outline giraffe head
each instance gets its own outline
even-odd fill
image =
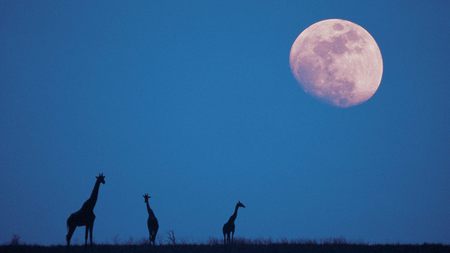
[[[246,208],[245,207],[245,205],[239,201],[238,202],[236,205],[238,207]]]
[[[101,174],[100,172],[99,176],[96,176],[97,182],[99,182],[103,184],[105,184],[105,177],[102,172]]]
[[[147,193],[143,195],[144,199],[144,202],[147,203],[148,203],[150,197],[148,193]]]

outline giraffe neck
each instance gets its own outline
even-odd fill
[[[92,209],[94,208],[98,198],[99,189],[100,185],[100,181],[96,181],[96,182],[93,189],[89,199],[88,198],[89,205],[90,203],[90,208]]]
[[[151,208],[150,207],[148,200],[146,203],[147,210],[150,218],[153,218],[151,219],[155,218],[155,216]]]
[[[234,222],[237,217],[238,211],[239,206],[236,205],[235,209],[231,217],[230,216],[230,221],[233,222]]]

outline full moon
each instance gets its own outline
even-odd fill
[[[293,44],[290,53],[290,67],[294,76],[306,92],[332,105],[344,108],[356,105],[364,102],[371,98],[377,90],[381,81],[383,69],[383,63],[381,53],[377,44],[372,36],[362,27],[349,21],[338,19],[328,19],[316,23],[310,26],[299,35]]]

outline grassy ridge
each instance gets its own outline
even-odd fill
[[[249,253],[256,253],[275,252],[279,253],[286,252],[329,253],[373,253],[377,252],[388,253],[395,253],[399,252],[404,253],[446,253],[450,252],[450,246],[437,244],[408,245],[400,244],[375,245],[359,244],[335,243],[282,243],[260,244],[249,244],[245,243],[228,246],[208,244],[191,244],[169,245],[162,245],[153,247],[148,245],[98,245],[86,248],[83,246],[73,246],[69,248],[62,246],[35,246],[29,245],[7,246],[0,246],[0,252],[11,253],[79,253],[122,253],[126,252],[133,253],[149,253],[153,252],[158,253],[214,253],[232,253],[236,252]]]

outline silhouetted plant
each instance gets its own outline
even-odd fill
[[[134,244],[134,238],[133,237],[129,237],[128,242],[127,240],[126,245],[130,245]]]
[[[337,237],[339,238],[332,238],[324,240],[323,243],[328,244],[348,244],[348,243],[346,239],[342,237]]]
[[[141,239],[137,241],[137,245],[148,245],[150,243],[148,239],[149,238],[141,238]]]
[[[236,242],[232,247],[220,245],[200,244],[182,244],[179,239],[176,245],[166,245],[156,248],[150,248],[145,245],[140,245],[136,244],[128,245],[123,244],[119,245],[111,245],[101,244],[87,251],[80,247],[75,247],[72,249],[65,249],[60,246],[54,246],[22,245],[16,246],[4,245],[0,245],[0,252],[15,253],[59,253],[63,252],[72,253],[148,253],[154,252],[165,253],[231,253],[235,252],[244,253],[269,252],[297,253],[297,252],[320,253],[375,253],[379,252],[388,253],[427,253],[450,252],[450,246],[439,244],[418,244],[414,245],[402,244],[357,244],[353,243],[339,244],[325,243],[321,242],[312,244],[308,243],[293,243],[292,239],[288,244],[278,241],[272,241],[265,239],[260,239],[252,240],[248,239],[236,238]]]
[[[21,244],[20,239],[21,239],[19,235],[15,234],[13,234],[12,239],[11,237],[10,244],[8,245],[13,246],[17,246]]]
[[[118,234],[116,234],[113,238],[113,244],[115,245],[119,245],[120,243],[120,239]]]
[[[175,245],[177,244],[175,234],[173,230],[170,230],[167,234],[168,244],[171,245]]]
[[[213,246],[218,245],[222,243],[219,239],[215,238],[212,238],[212,237],[208,239],[207,244]]]

